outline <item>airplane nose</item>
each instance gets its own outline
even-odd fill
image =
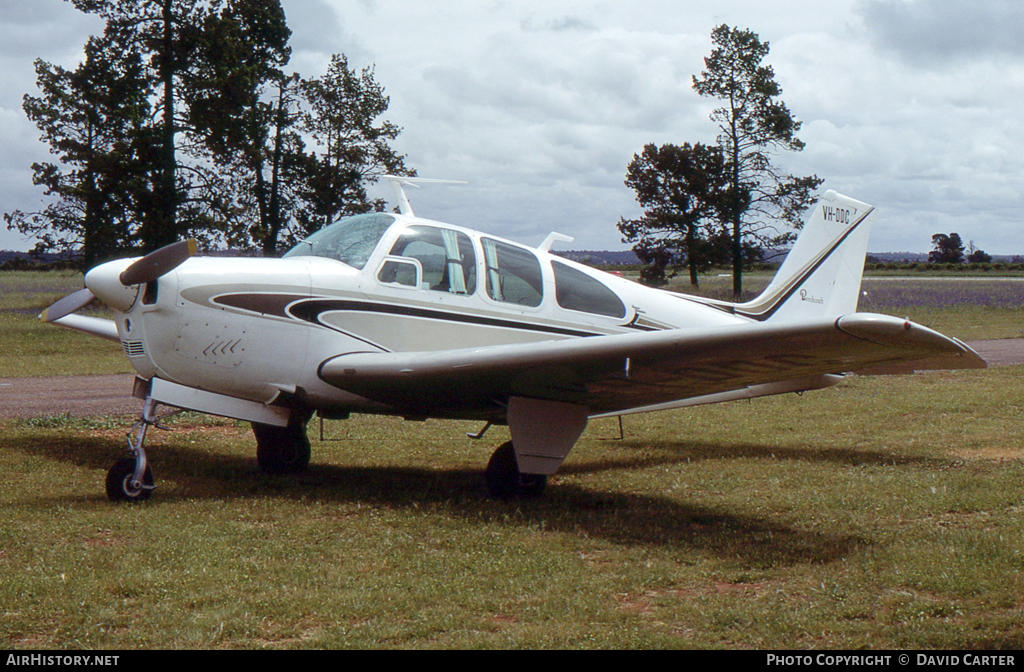
[[[85,278],[85,285],[95,296],[115,309],[123,312],[128,310],[135,302],[141,286],[137,285],[126,286],[121,283],[119,276],[135,259],[119,259],[99,265],[86,273]]]

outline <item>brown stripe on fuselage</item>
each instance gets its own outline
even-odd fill
[[[213,303],[271,316],[286,318],[290,317],[286,311],[288,305],[298,300],[307,299],[309,295],[243,293],[245,294],[231,294],[219,296],[213,299]]]

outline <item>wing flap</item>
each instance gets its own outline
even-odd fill
[[[881,315],[853,314],[836,319],[823,317],[792,324],[753,323],[707,330],[675,330],[435,352],[382,353],[352,353],[333,358],[320,365],[320,377],[333,386],[392,406],[408,414],[438,417],[500,418],[510,396],[534,398],[588,406],[594,416],[785,381],[814,378],[827,374],[932,368],[984,368],[985,362],[967,346],[920,325]]]

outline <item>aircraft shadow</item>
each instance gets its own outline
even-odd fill
[[[259,472],[255,458],[216,454],[185,446],[165,445],[154,448],[150,453],[159,489],[147,506],[182,500],[274,497],[300,501],[353,502],[462,517],[470,524],[485,523],[536,527],[631,545],[645,545],[703,552],[739,560],[750,567],[766,567],[804,563],[828,563],[842,558],[869,543],[855,535],[807,531],[780,522],[645,494],[608,492],[555,481],[542,499],[522,503],[488,500],[481,469],[434,469],[413,467],[312,465],[304,474],[270,477]],[[121,451],[112,439],[75,437],[64,440],[20,438],[17,450],[88,468],[106,470]],[[568,471],[576,473],[635,468],[630,460],[580,463]],[[67,496],[32,496],[33,500],[46,508],[54,501],[67,502]],[[80,501],[106,501],[99,481],[97,493]],[[175,484],[160,490],[161,480]],[[685,455],[676,455],[673,462],[686,461]]]
[[[590,473],[608,470],[653,467],[718,459],[766,458],[854,466],[902,466],[912,464],[936,467],[949,464],[949,459],[924,456],[899,455],[880,450],[818,447],[812,445],[788,446],[772,446],[757,444],[737,444],[725,446],[709,442],[693,441],[634,441],[626,440],[614,440],[625,451],[635,450],[637,455],[572,462],[563,466],[559,473]]]

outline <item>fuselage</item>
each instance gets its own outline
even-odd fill
[[[340,355],[363,352],[405,352],[474,348],[665,329],[708,328],[748,322],[745,318],[676,294],[661,291],[481,232],[409,216],[376,213],[347,218],[318,233],[279,259],[194,257],[153,282],[139,287],[134,295],[112,280],[131,260],[103,265],[86,275],[87,286],[118,310],[117,332],[132,365],[143,379],[156,377],[189,387],[268,404],[283,395],[298,395],[302,403],[328,414],[355,412],[389,413],[388,405],[353,395],[326,383],[317,374],[323,362]]]

